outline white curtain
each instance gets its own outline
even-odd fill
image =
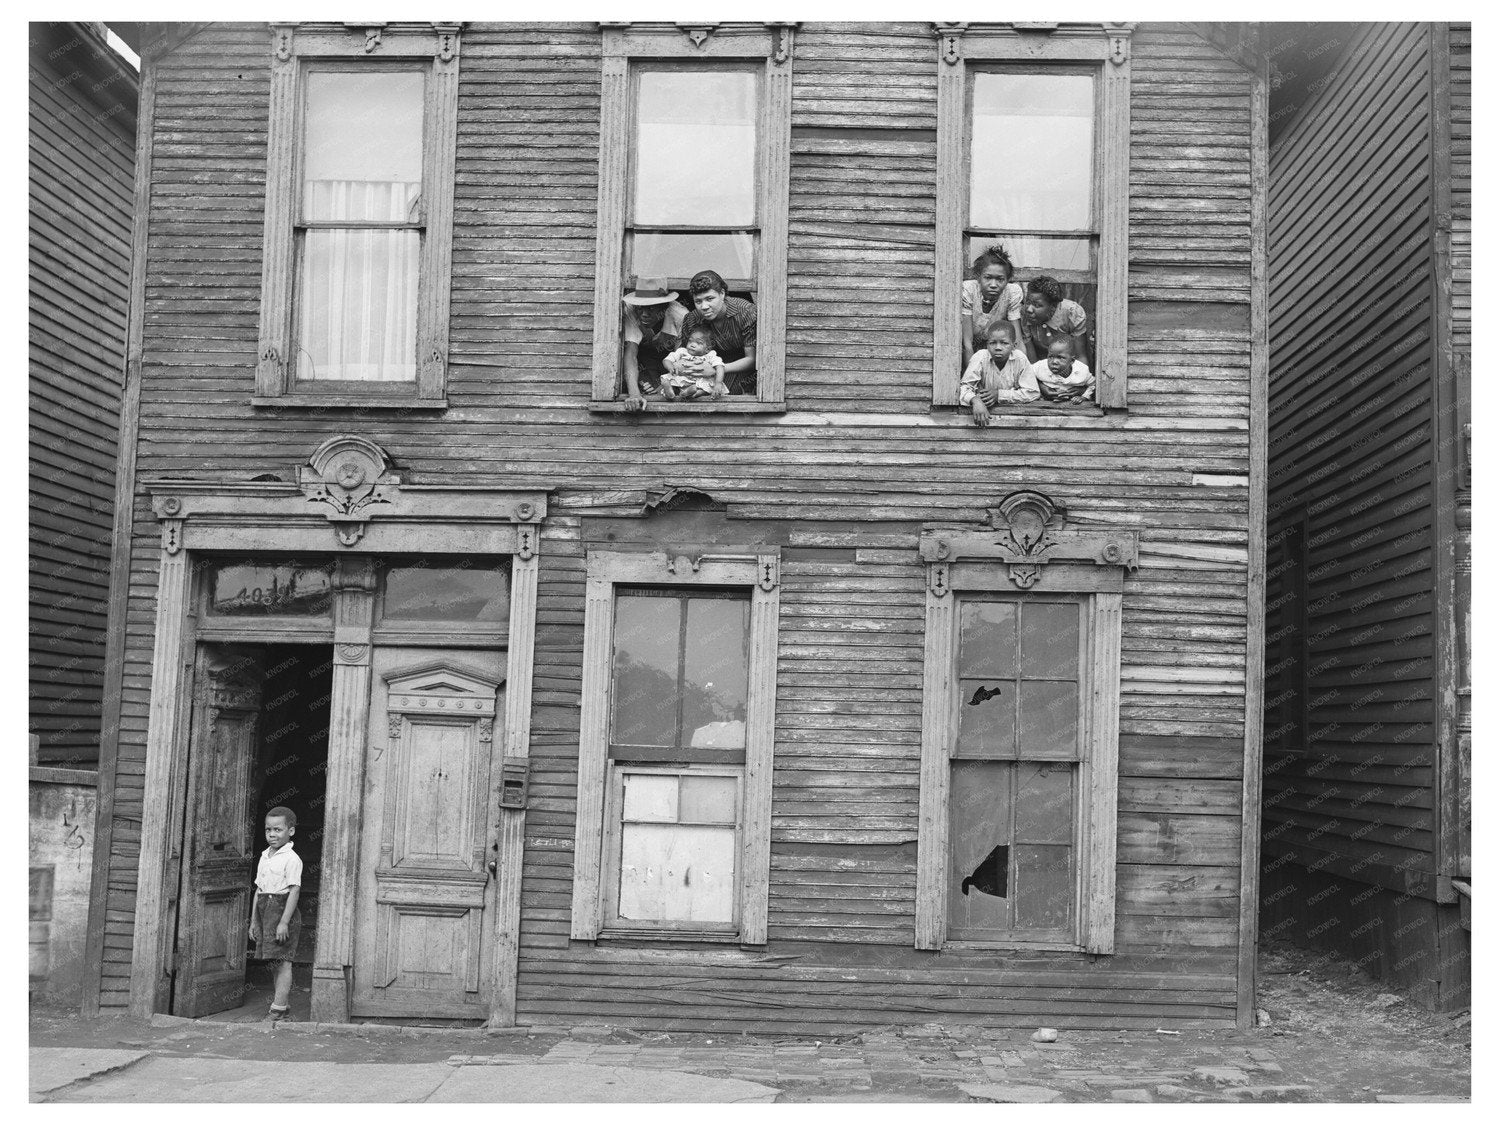
[[[306,230],[301,277],[299,378],[325,380],[414,381],[416,377],[416,332],[420,237],[416,230],[316,229]],[[420,183],[320,180],[305,184],[304,211],[332,221],[348,218],[406,220],[417,204]]]

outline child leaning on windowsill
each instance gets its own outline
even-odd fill
[[[1076,403],[1094,400],[1095,378],[1085,363],[1075,358],[1075,345],[1069,336],[1055,338],[1049,345],[1046,358],[1030,366],[1030,373],[1038,386],[1043,400]]]
[[[665,397],[687,400],[724,397],[728,392],[724,382],[725,365],[713,349],[712,332],[705,323],[688,329],[682,346],[667,355],[663,362],[666,372],[662,379],[662,390]]]
[[[989,408],[1003,402],[1022,403],[1036,401],[1041,392],[1024,355],[1017,346],[1015,324],[1008,320],[993,320],[987,327],[985,335],[985,350],[975,353],[962,377],[960,389],[960,404],[970,406],[976,425],[987,425],[990,419]]]

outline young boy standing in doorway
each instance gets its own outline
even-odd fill
[[[256,944],[256,959],[277,962],[273,998],[268,1017],[274,1022],[289,1014],[293,959],[300,935],[301,918],[297,909],[302,875],[302,862],[293,850],[292,837],[295,833],[296,815],[291,809],[279,805],[268,812],[265,819],[265,835],[269,847],[260,855],[255,882],[256,888],[249,927],[250,940]]]

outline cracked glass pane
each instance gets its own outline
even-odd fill
[[[677,743],[679,647],[681,604],[678,599],[637,596],[619,596],[615,608],[615,645],[612,695],[614,744],[671,747]]]
[[[1001,929],[1008,927],[1010,788],[1011,764],[988,762],[955,762],[952,767],[950,794],[948,915],[950,924],[958,929],[982,928]]]
[[[1017,765],[1016,784],[1015,840],[1027,843],[1071,844],[1074,838],[1073,803],[1073,781],[1076,771],[1072,765],[1025,762]]]
[[[959,682],[959,724],[956,756],[968,758],[1013,758],[1016,752],[1016,686],[1013,681],[964,679]]]
[[[748,691],[749,600],[696,598],[687,602],[686,657],[684,667],[684,731],[691,747],[739,748],[745,746],[745,710]]]
[[[685,775],[681,778],[680,801],[680,821],[689,823],[734,825],[737,819],[737,787],[735,778],[724,776],[705,776]]]

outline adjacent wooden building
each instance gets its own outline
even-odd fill
[[[1005,1026],[1224,1027],[1252,1016],[1260,771],[1265,378],[1265,65],[1252,34],[1184,24],[176,24],[145,45],[131,367],[139,421],[127,438],[113,634],[126,659],[111,697],[92,938],[97,1009],[202,1013],[240,1001],[254,824],[275,803],[298,810],[314,1014],[321,1019],[410,1018],[822,1033],[936,1019]],[[959,289],[976,246],[1006,240],[1023,282],[1051,270],[1085,297],[1101,404],[1008,406],[984,429],[959,409]],[[690,275],[707,264],[756,312],[754,391],[720,400],[634,404],[622,397],[624,296],[658,277],[688,305]],[[1035,176],[973,179],[975,113],[1001,135],[1050,136]]]
[[[102,24],[40,21],[29,25],[29,436],[30,618],[29,730],[37,736],[39,761],[64,768],[93,768],[98,759],[107,595],[130,271],[137,75],[107,43]]]
[[[1269,232],[1271,361],[1264,917],[1266,931],[1348,955],[1378,977],[1408,986],[1428,1004],[1447,1010],[1469,1004],[1470,758],[1469,604],[1471,263],[1470,30],[1467,24],[1337,24],[1300,30],[1323,60],[1314,82],[1288,84],[1272,136]]]

